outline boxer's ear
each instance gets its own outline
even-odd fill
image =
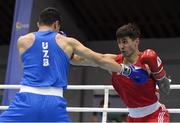
[[[37,26],[39,29],[39,22],[37,22]]]

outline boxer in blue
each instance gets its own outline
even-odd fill
[[[128,67],[123,64],[119,64],[114,61],[114,59],[104,59],[103,54],[97,53],[88,48],[83,45],[76,39],[64,36],[58,33],[60,29],[61,18],[59,12],[54,8],[47,8],[42,11],[39,18],[38,25],[39,30],[37,32],[29,33],[25,35],[20,37],[17,42],[18,49],[21,56],[22,61],[23,65],[23,76],[21,81],[21,85],[20,91],[16,94],[15,98],[10,105],[8,109],[3,112],[0,117],[1,122],[9,121],[10,122],[14,121],[19,122],[51,122],[55,121],[64,122],[70,122],[70,119],[66,110],[66,101],[63,97],[63,90],[67,88],[67,79],[69,68],[70,62],[74,53],[96,64],[96,67],[100,67],[106,70],[111,71],[117,72],[134,80],[137,82],[145,82],[148,78],[147,72],[140,68],[137,68],[133,66]],[[142,80],[141,78],[147,78]]]

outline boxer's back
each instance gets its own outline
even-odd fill
[[[69,58],[61,48],[57,45],[55,37],[56,37],[57,33],[52,31],[46,31],[42,32],[38,32],[32,33],[35,35],[35,39],[32,45],[21,54],[22,61],[24,66],[24,74],[21,83],[24,85],[32,86],[45,87],[52,86],[57,87],[61,87],[66,88],[67,84],[67,78],[69,67]]]

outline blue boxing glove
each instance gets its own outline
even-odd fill
[[[141,84],[142,84],[146,83],[149,77],[148,72],[141,68],[133,65],[127,66],[123,64],[120,64],[122,69],[121,68],[120,74],[125,76],[134,80],[134,82]]]

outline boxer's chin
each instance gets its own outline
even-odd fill
[[[124,57],[128,57],[130,55],[126,52],[121,52]]]

